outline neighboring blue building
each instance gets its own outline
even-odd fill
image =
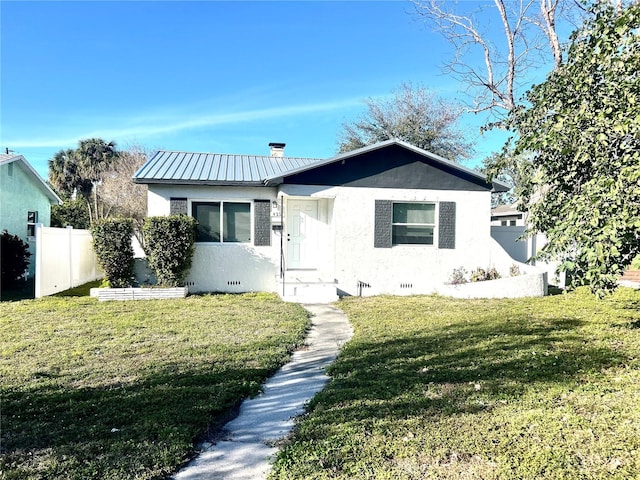
[[[60,204],[61,200],[46,183],[22,155],[0,154],[0,232],[6,230],[10,233],[19,237],[29,244],[29,249],[32,254],[29,270],[29,277],[35,274],[35,225],[40,223],[46,226],[50,226],[51,210],[51,205]]]

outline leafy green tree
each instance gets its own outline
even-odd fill
[[[532,88],[526,96],[530,106],[516,109],[510,117],[510,124],[517,131],[516,154],[531,154],[532,175],[519,188],[519,195],[528,208],[532,231],[545,232],[549,242],[543,251],[544,255],[564,259],[563,268],[571,271],[575,284],[589,284],[593,292],[601,296],[615,287],[618,276],[640,250],[640,34],[640,3],[634,3],[619,9],[604,1],[593,6],[593,13],[582,29],[574,33],[565,63],[550,74],[545,82]]]
[[[81,176],[75,155],[75,150],[71,149],[59,150],[48,163],[49,167],[49,182],[51,185],[63,199],[71,198],[77,192],[84,196],[89,196],[91,189],[91,183],[84,180]]]
[[[61,205],[52,205],[51,210],[51,227],[62,227],[71,226],[76,229],[88,229],[90,225],[90,220],[88,207],[85,201],[80,199],[73,200],[65,200]]]
[[[394,97],[388,100],[370,98],[365,101],[367,108],[366,114],[356,121],[344,123],[339,134],[339,153],[347,152],[379,142],[392,139],[399,139],[453,161],[459,161],[469,158],[472,147],[458,127],[458,123],[461,113],[460,108],[451,102],[445,102],[423,87],[414,88],[410,83],[404,83],[394,93]]]
[[[481,171],[488,176],[513,187],[507,192],[492,192],[492,208],[502,205],[511,205],[518,204],[519,199],[517,195],[518,190],[518,186],[522,185],[531,174],[531,160],[529,155],[525,154],[516,155],[513,149],[506,149],[502,152],[494,152],[488,157],[484,159]],[[519,208],[525,208],[520,205]]]
[[[49,162],[49,182],[66,200],[80,194],[87,204],[91,222],[108,216],[108,212],[99,200],[99,187],[106,171],[110,169],[118,156],[115,141],[107,142],[98,138],[79,140],[77,149],[59,150]]]

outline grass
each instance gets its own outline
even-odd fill
[[[369,478],[374,479],[625,479],[640,478],[640,292],[622,288],[613,296],[601,301],[584,291],[537,299],[495,300],[456,300],[433,296],[348,298],[339,303],[354,325],[355,334],[331,369],[332,381],[311,403],[309,413],[297,424],[295,433],[278,457],[271,479]]]
[[[153,479],[166,477],[193,455],[194,445],[222,425],[229,412],[243,397],[255,395],[264,379],[284,363],[293,349],[301,343],[309,323],[306,312],[299,306],[281,302],[276,296],[267,294],[194,296],[181,300],[130,302],[100,302],[88,297],[56,297],[0,304],[0,378],[1,418],[0,479],[64,478],[69,479]]]
[[[104,280],[96,280],[85,284],[51,295],[54,297],[78,297],[89,296],[91,288],[97,288],[101,286]]]

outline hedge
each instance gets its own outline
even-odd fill
[[[190,269],[194,250],[196,219],[185,215],[173,215],[171,216],[160,216],[146,218],[144,226],[145,250],[149,265],[156,275],[158,285],[166,287],[172,287],[182,285]]]
[[[98,221],[90,227],[93,238],[94,250],[103,269],[110,286],[114,288],[128,287],[132,285],[134,262],[134,254],[131,242],[133,234],[133,223],[132,219],[111,218]]]

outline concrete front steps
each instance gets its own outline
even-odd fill
[[[279,276],[276,278],[278,293],[283,300],[288,302],[310,304],[325,304],[334,302],[338,300],[337,289],[337,281],[315,270],[290,270],[285,272],[284,279]]]

